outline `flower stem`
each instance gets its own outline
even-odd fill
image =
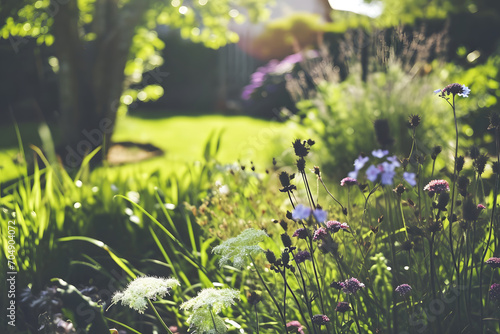
[[[150,306],[154,312],[156,317],[160,322],[164,328],[169,334],[173,334],[171,330],[169,328],[165,323],[159,314],[153,303],[152,303],[150,299],[147,299],[148,302]]]

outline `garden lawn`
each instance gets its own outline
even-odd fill
[[[165,172],[171,172],[182,171],[186,165],[203,159],[205,146],[211,135],[222,133],[220,148],[215,158],[222,163],[232,163],[239,162],[249,167],[252,160],[258,171],[262,172],[271,165],[273,156],[279,160],[283,152],[283,148],[290,147],[290,143],[295,137],[305,136],[305,130],[294,124],[276,122],[242,116],[231,116],[217,115],[158,117],[158,112],[142,112],[137,116],[125,116],[118,119],[113,137],[113,142],[127,141],[152,144],[160,148],[165,152],[163,156],[136,163],[110,168],[115,171],[123,173],[161,169]],[[18,150],[13,128],[1,127],[2,132],[8,133],[9,142],[4,142],[0,151],[0,164],[2,168],[0,174],[0,183],[18,176],[19,171],[14,162]],[[20,124],[20,130],[27,157],[30,153],[29,144],[41,145],[34,124]]]

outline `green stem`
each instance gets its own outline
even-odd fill
[[[173,334],[171,330],[169,328],[165,323],[159,314],[153,303],[152,303],[150,299],[146,298],[148,302],[148,303],[154,312],[156,317],[160,322],[164,328],[169,334]]]

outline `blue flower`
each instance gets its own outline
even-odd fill
[[[362,167],[363,168],[366,163],[367,161],[368,163],[369,157],[367,156],[363,157],[360,155],[354,162],[355,171],[359,171]],[[356,178],[355,176],[354,178]]]
[[[380,150],[376,150],[372,151],[372,155],[377,158],[381,158],[387,155],[389,152],[388,150],[384,150],[378,149]]]
[[[357,179],[358,177],[358,171],[356,170],[354,171],[352,171],[348,173],[348,177],[350,177],[354,179]]]
[[[416,186],[417,183],[415,179],[416,178],[416,174],[415,173],[405,172],[403,173],[403,177],[408,184],[413,187]]]
[[[314,217],[316,218],[317,222],[322,222],[326,221],[327,217],[327,212],[323,210],[319,209],[315,209],[313,212]]]
[[[457,95],[464,97],[468,97],[469,94],[471,90],[466,86],[464,85],[462,85],[463,91],[462,93],[458,93]]]
[[[390,171],[384,171],[381,176],[381,184],[384,185],[392,185],[394,176],[395,176],[395,173],[396,172],[388,170]]]
[[[366,175],[367,179],[371,181],[371,182],[375,182],[381,172],[376,166],[372,165],[366,170]]]
[[[434,94],[438,94],[442,92],[442,90],[440,89],[436,89],[435,91],[434,89]]]
[[[292,218],[296,220],[299,219],[308,219],[311,214],[311,209],[301,204],[300,204],[293,210],[292,214]]]
[[[401,165],[398,158],[395,156],[390,156],[392,157],[387,157],[387,160],[391,162],[391,163],[394,168],[396,167],[400,167]]]

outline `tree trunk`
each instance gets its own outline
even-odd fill
[[[56,12],[53,25],[57,58],[59,62],[59,95],[62,136],[62,141],[57,150],[63,164],[67,168],[78,168],[85,156],[99,146],[103,145],[101,152],[93,160],[99,162],[106,157],[106,148],[109,144],[114,127],[124,83],[124,72],[135,29],[149,5],[149,1],[133,1],[118,9],[117,0],[96,0],[95,5],[95,13],[91,28],[96,35],[96,39],[90,42],[82,40],[77,1],[71,0],[59,5],[60,0],[51,0]]]

